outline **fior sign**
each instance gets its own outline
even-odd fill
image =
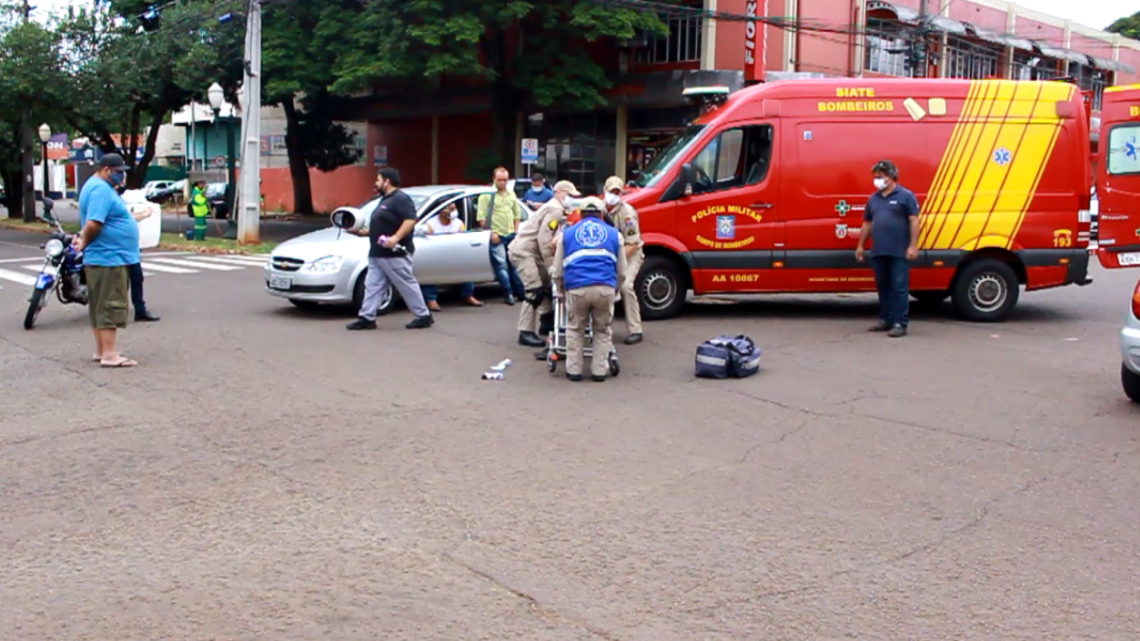
[[[748,83],[765,81],[766,61],[765,39],[766,25],[750,18],[745,24],[744,79]],[[768,16],[768,0],[747,0],[745,13],[748,18],[764,17]]]

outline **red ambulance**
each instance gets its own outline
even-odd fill
[[[1014,309],[1022,287],[1033,290],[1088,283],[1091,173],[1089,117],[1082,94],[1073,83],[996,80],[821,79],[772,82],[737,91],[696,120],[632,182],[625,199],[639,211],[647,258],[636,283],[645,319],[663,319],[679,314],[689,289],[695,293],[874,292],[875,286],[870,266],[854,259],[865,204],[873,191],[871,167],[886,158],[900,167],[900,184],[916,192],[921,208],[920,252],[911,272],[912,297],[925,301],[951,300],[962,316],[975,321],[1002,321]]]
[[[1099,206],[1098,260],[1105,268],[1112,268],[1140,266],[1140,85],[1107,88],[1104,93],[1097,153],[1097,191]]]

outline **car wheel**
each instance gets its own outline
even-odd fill
[[[973,322],[1000,322],[1005,320],[1017,303],[1020,292],[1020,285],[1016,274],[1010,265],[1002,261],[989,258],[984,258],[968,263],[962,267],[955,279],[951,294],[954,305],[960,315]]]
[[[637,277],[635,290],[638,294],[642,315],[645,320],[660,320],[676,316],[683,307],[688,289],[688,284],[683,269],[676,261],[664,256],[652,255],[647,257],[643,267]]]
[[[1134,403],[1140,404],[1140,376],[1130,370],[1122,362],[1121,369],[1121,379],[1122,387],[1127,397]]]
[[[354,312],[358,313],[363,305],[365,290],[365,282],[367,274],[367,267],[359,276],[354,287],[353,299],[352,303]],[[394,287],[390,287],[390,294],[378,310],[378,314],[382,314],[392,309],[398,296]]]

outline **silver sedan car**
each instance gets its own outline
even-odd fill
[[[1120,341],[1122,361],[1121,372],[1121,383],[1126,396],[1135,403],[1140,403],[1140,282],[1138,282],[1133,292],[1131,303],[1126,318],[1124,327],[1120,330]]]
[[[265,268],[266,291],[271,295],[286,299],[298,307],[311,308],[324,304],[361,306],[364,293],[364,278],[369,250],[369,239],[330,226],[284,242],[275,248]],[[413,264],[414,273],[421,285],[450,286],[469,282],[482,283],[494,280],[489,254],[490,232],[476,229],[465,233],[423,236],[421,230],[448,205],[456,204],[456,214],[470,231],[475,224],[477,199],[480,195],[494,193],[493,186],[449,185],[412,187],[402,190],[413,200],[418,213]],[[356,208],[367,218],[375,208],[379,199],[375,198]],[[391,291],[380,310],[388,308],[395,299]],[[523,203],[523,219],[534,212]]]

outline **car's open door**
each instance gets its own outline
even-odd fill
[[[416,250],[413,260],[415,277],[423,285],[451,285],[469,282],[481,283],[494,280],[489,253],[490,231],[478,229],[460,233],[423,235],[427,224],[438,219],[439,212],[444,208],[453,204],[457,207],[455,216],[461,220],[474,219],[473,207],[469,217],[467,210],[469,197],[458,195],[446,200],[428,212],[417,222],[415,242]]]
[[[1096,191],[1098,203],[1098,259],[1104,268],[1140,267],[1140,85],[1109,87],[1104,91],[1098,146],[1097,161]]]

